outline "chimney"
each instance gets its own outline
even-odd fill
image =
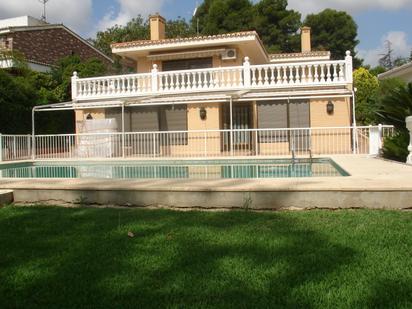
[[[165,39],[165,26],[166,20],[158,13],[149,16],[150,26],[150,34],[151,40],[160,40]]]
[[[311,50],[311,28],[309,27],[305,26],[301,28],[301,51],[304,52],[310,52]]]

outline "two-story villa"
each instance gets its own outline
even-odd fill
[[[311,51],[310,27],[301,28],[301,52],[289,54],[269,54],[255,31],[171,39],[165,37],[165,19],[157,14],[150,17],[151,39],[112,44],[113,53],[136,63],[137,74],[133,74],[79,79],[75,73],[72,79],[72,98],[76,117],[77,133],[87,133],[90,127],[84,124],[93,119],[116,119],[116,124],[110,128],[122,133],[123,155],[129,156],[148,155],[171,156],[199,155],[216,156],[235,153],[239,155],[267,154],[271,155],[310,150],[314,153],[321,153],[330,137],[320,132],[315,135],[311,129],[322,127],[343,127],[339,147],[348,151],[354,146],[350,129],[352,118],[352,57],[348,51],[345,60],[331,61],[329,51]]]

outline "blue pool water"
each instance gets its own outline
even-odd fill
[[[348,174],[332,160],[326,159],[299,159],[293,162],[289,159],[278,159],[270,160],[266,159],[240,160],[233,159],[227,160],[153,161],[105,161],[85,162],[77,161],[41,162],[10,164],[0,165],[0,178],[101,178],[124,179],[246,179],[269,178],[310,177],[333,177],[348,176]]]

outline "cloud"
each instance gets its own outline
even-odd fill
[[[379,59],[387,51],[386,46],[387,41],[391,42],[391,47],[393,50],[393,59],[396,59],[398,57],[408,57],[412,49],[412,45],[407,39],[407,33],[400,31],[391,31],[382,36],[380,46],[373,49],[367,50],[359,50],[358,52],[359,56],[365,60],[365,64],[369,64],[373,67],[379,64]]]
[[[81,33],[89,29],[90,29],[92,12],[92,0],[50,0],[47,4],[46,14],[47,16],[47,21],[51,23],[63,23],[75,31]],[[30,15],[36,18],[41,18],[43,6],[38,0],[2,0],[0,3],[0,19],[4,18],[8,18],[26,15]]]
[[[289,0],[289,6],[287,7],[300,11],[304,16],[310,13],[316,13],[323,10],[323,9],[330,8],[347,11],[351,13],[355,13],[367,10],[376,9],[389,10],[412,9],[412,0],[302,0]]]
[[[133,18],[140,14],[144,17],[157,12],[160,12],[166,1],[167,0],[150,0],[152,1],[144,0],[117,0],[119,5],[119,9],[116,13],[112,7],[108,12],[97,25],[97,30],[104,30],[115,25],[124,25]]]

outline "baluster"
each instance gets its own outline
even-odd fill
[[[318,67],[320,65],[315,65],[314,68],[314,77],[315,83],[317,83],[321,80],[319,80]]]
[[[333,82],[334,82],[338,81],[337,76],[337,63],[334,63],[333,66]]]
[[[276,84],[280,84],[282,82],[281,77],[281,67],[277,66],[276,69],[275,84],[276,86]]]
[[[257,82],[256,77],[256,69],[252,69],[252,86],[256,86],[257,85],[256,80]]]
[[[207,83],[208,83],[207,79],[207,75],[206,71],[204,71],[202,72],[203,80],[202,87],[203,89],[207,88]]]
[[[320,80],[323,84],[326,80],[325,77],[324,65],[322,63],[320,66],[321,70],[320,76]]]
[[[307,66],[308,70],[307,81],[309,83],[313,83],[312,70],[313,66],[309,65]]]
[[[236,86],[243,86],[244,84],[244,80],[243,76],[242,71],[235,70],[236,74],[235,72],[238,81],[238,85]]]
[[[189,84],[190,77],[190,73],[186,72],[185,75],[185,81],[184,79],[185,84],[185,88],[186,90],[190,89],[190,82]]]
[[[288,82],[288,80],[286,68],[287,68],[286,66],[282,66],[282,73],[283,71],[282,78],[282,84],[287,84]]]
[[[89,80],[87,83],[87,95],[90,96],[91,94],[91,83]]]
[[[289,66],[286,68],[290,71],[289,72],[288,84],[293,84],[294,82],[293,66]]]
[[[307,83],[306,70],[307,67],[305,65],[301,65],[303,66],[300,66],[301,72],[301,78],[300,83],[305,83],[305,84]]]
[[[327,70],[327,82],[331,83],[329,82],[333,81],[331,79],[331,65],[329,64],[324,65],[326,66]]]
[[[268,71],[268,67],[264,67],[264,85],[267,85],[265,86],[269,85]]]
[[[136,77],[132,77],[132,92],[136,92],[137,88],[136,90]]]
[[[338,69],[339,70],[338,75],[339,81],[344,81],[344,78],[343,74],[344,70],[344,66],[341,64],[339,64]]]
[[[271,73],[270,80],[270,85],[274,85],[275,83],[275,68],[271,67],[270,70],[270,75]]]
[[[258,86],[261,86],[262,84],[262,70],[259,68],[257,68],[257,82]]]

